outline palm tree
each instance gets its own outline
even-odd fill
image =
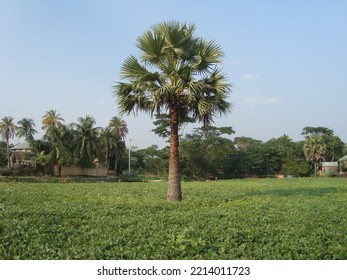
[[[42,129],[46,129],[47,131],[48,132],[50,128],[55,127],[59,127],[63,125],[64,119],[60,117],[60,114],[55,111],[57,110],[49,110],[51,111],[46,111],[45,115],[43,116],[42,125],[43,125]]]
[[[14,118],[9,116],[2,118],[2,122],[0,122],[0,132],[2,137],[6,142],[7,152],[8,168],[11,168],[10,157],[10,148],[9,139],[14,137],[16,133],[17,128],[14,122],[13,123]]]
[[[124,140],[128,133],[128,130],[126,122],[122,119],[117,117],[112,117],[112,118],[109,123],[108,128],[110,128],[111,132],[116,139],[117,143],[117,145],[116,149],[112,150],[112,155],[114,156],[115,162],[114,168],[114,172],[117,173],[118,160],[122,157],[125,151],[125,145]]]
[[[179,136],[178,131],[179,125],[186,117],[191,117],[206,124],[210,123],[216,114],[226,114],[230,111],[231,105],[227,100],[229,94],[231,90],[231,85],[227,83],[226,78],[217,68],[218,64],[222,61],[223,53],[221,47],[215,42],[194,36],[195,26],[183,24],[176,22],[163,22],[155,25],[136,40],[142,55],[139,61],[135,56],[129,56],[124,62],[121,69],[121,78],[126,81],[118,83],[114,88],[114,93],[118,101],[121,114],[141,111],[149,113],[153,116],[162,112],[169,114],[170,124],[170,156],[167,201],[182,201],[179,160]]]
[[[109,167],[109,160],[110,156],[117,148],[117,144],[118,142],[116,138],[111,131],[112,130],[108,127],[105,127],[107,128],[101,130],[99,137],[100,142],[100,146],[103,152],[104,152],[105,160],[105,166]]]
[[[71,133],[68,127],[67,127],[63,125],[58,128],[59,127],[52,127],[48,136],[46,136],[46,139],[48,139],[51,146],[51,150],[50,153],[52,156],[53,160],[53,164],[57,164],[61,165],[62,163],[65,164],[71,163],[72,159],[72,153],[70,149],[70,144],[73,138],[71,137]]]
[[[126,123],[123,119],[116,117],[112,117],[109,123],[108,127],[109,127],[112,134],[117,138],[123,140],[127,136],[128,132],[127,124]]]
[[[73,158],[71,148],[72,137],[72,133],[68,126],[63,125],[59,127],[53,127],[53,126],[49,129],[49,133],[46,133],[43,138],[45,140],[38,140],[32,142],[32,146],[38,155],[38,161],[45,167],[45,172],[47,175],[49,171],[52,172],[55,165],[58,165],[59,169],[59,176],[61,171],[60,166],[69,164],[73,162]]]
[[[82,117],[78,118],[78,123],[73,123],[72,126],[76,129],[76,134],[73,143],[75,147],[75,152],[79,160],[81,165],[87,165],[91,163],[99,154],[98,135],[101,129],[100,127],[93,127],[96,123],[94,117],[88,115],[84,118]]]
[[[17,122],[17,136],[20,137],[25,137],[25,141],[30,142],[34,139],[33,135],[37,133],[38,132],[34,129],[35,125],[35,124],[32,118],[28,119],[29,118],[23,118],[23,119]]]
[[[322,136],[318,135],[314,135],[307,137],[304,143],[303,149],[307,161],[311,162],[314,168],[314,173],[316,177],[319,167],[320,162],[322,162],[325,158],[325,156],[327,151],[327,147]]]

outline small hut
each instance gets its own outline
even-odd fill
[[[10,161],[12,167],[26,166],[27,167],[35,167],[36,162],[34,156],[33,150],[30,144],[26,142],[25,143],[19,144],[16,145],[11,148]]]
[[[322,175],[328,175],[336,173],[338,173],[339,169],[339,165],[338,162],[322,162]]]

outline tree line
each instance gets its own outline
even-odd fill
[[[191,133],[180,135],[180,159],[181,172],[183,179],[221,179],[272,176],[278,174],[298,176],[309,176],[318,172],[322,161],[336,161],[347,153],[346,145],[331,129],[323,127],[304,127],[302,133],[304,140],[295,142],[287,135],[271,139],[265,142],[249,137],[236,137],[232,140],[229,136],[236,132],[230,127],[217,127],[209,125],[194,129]],[[54,165],[75,165],[85,167],[93,167],[96,161],[114,171],[115,175],[120,175],[127,172],[129,163],[127,155],[129,151],[125,143],[125,138],[128,133],[127,123],[119,117],[112,117],[107,127],[97,127],[95,119],[89,115],[78,118],[76,123],[65,124],[61,115],[54,110],[46,111],[42,119],[42,128],[44,132],[42,139],[34,139],[37,133],[33,119],[25,118],[15,123],[13,117],[2,117],[0,124],[0,132],[4,141],[0,143],[0,158],[1,166],[11,169],[9,156],[11,147],[10,140],[16,136],[31,144],[37,166],[37,171],[43,170],[46,174],[52,174]],[[132,147],[130,162],[133,174],[162,177],[167,176],[169,164],[169,147],[159,148],[155,145],[141,149]],[[168,138],[168,119],[162,114],[156,116],[154,133],[164,138]]]
[[[273,138],[265,142],[249,137],[236,137],[232,140],[227,136],[235,133],[231,127],[224,127],[204,126],[200,128],[195,128],[192,132],[181,137],[180,144],[180,154],[181,170],[183,178],[192,179],[219,179],[273,176],[277,174],[297,176],[309,176],[317,173],[322,161],[336,161],[347,154],[347,146],[331,129],[323,127],[304,127],[302,133],[304,140],[294,142],[287,134],[277,138]],[[153,174],[160,174],[167,169],[168,155],[168,148],[160,149],[155,145],[148,148],[136,150],[132,154],[132,164],[135,169]],[[162,130],[158,130],[159,125],[155,130],[157,134],[166,137]]]
[[[85,167],[92,167],[96,160],[105,166],[112,167],[115,172],[119,171],[118,162],[122,157],[126,149],[124,140],[128,132],[127,123],[119,117],[112,117],[107,127],[96,127],[96,119],[88,114],[84,117],[79,117],[75,123],[65,124],[61,115],[54,110],[51,110],[46,112],[42,119],[42,128],[44,132],[42,139],[33,139],[36,133],[34,120],[30,118],[24,118],[16,123],[13,117],[3,117],[0,123],[0,131],[4,142],[1,143],[1,165],[6,165],[9,170],[14,168],[11,163],[11,148],[10,139],[16,136],[23,139],[30,144],[38,169],[43,169],[46,174],[52,174],[54,165],[75,165]]]

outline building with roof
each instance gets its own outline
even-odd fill
[[[36,158],[32,148],[30,144],[26,142],[23,142],[25,143],[15,145],[11,148],[10,149],[11,153],[10,154],[10,166],[13,167],[25,166],[26,167],[36,167]]]
[[[322,166],[321,173],[323,175],[328,175],[336,173],[338,173],[339,169],[339,163],[337,162],[322,162]]]

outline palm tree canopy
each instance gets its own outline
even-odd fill
[[[308,161],[312,161],[313,162],[317,161],[321,161],[325,159],[325,156],[327,151],[327,147],[322,136],[318,135],[312,135],[314,136],[309,136],[306,140],[303,147],[305,156]]]
[[[64,119],[60,117],[60,114],[55,111],[57,110],[49,110],[51,111],[47,111],[43,117],[42,124],[43,125],[42,129],[48,129],[52,127],[59,127],[63,125]]]
[[[101,130],[101,127],[93,127],[96,123],[94,117],[87,115],[85,118],[81,117],[78,118],[78,123],[73,123],[72,125],[76,130],[76,135],[74,139],[75,152],[80,160],[82,164],[87,164],[96,157],[98,156],[99,152],[98,139],[98,135]]]
[[[49,142],[51,146],[51,150],[50,154],[52,155],[55,164],[61,164],[62,162],[67,163],[73,162],[72,161],[72,154],[70,150],[70,146],[73,138],[72,137],[72,131],[66,126],[63,125],[59,127],[51,127],[50,131],[51,132],[44,137],[49,140]]]
[[[22,120],[18,121],[17,132],[17,136],[20,137],[25,137],[26,142],[27,141],[29,141],[33,140],[33,136],[38,132],[34,129],[35,125],[34,121],[32,118],[28,119],[29,118],[23,118]]]
[[[16,133],[17,128],[14,122],[13,123],[14,118],[9,116],[2,118],[2,122],[0,122],[0,130],[2,138],[6,141],[7,145],[9,145],[9,139],[14,137]]]
[[[225,114],[230,111],[231,105],[227,100],[232,86],[226,82],[226,77],[217,69],[217,64],[221,62],[224,54],[220,46],[213,40],[207,40],[194,36],[195,26],[183,24],[176,22],[164,22],[154,26],[137,39],[137,46],[141,52],[141,60],[133,56],[129,56],[124,62],[121,69],[121,78],[127,81],[119,83],[115,86],[114,93],[118,100],[120,113],[126,113],[142,111],[152,113],[160,113],[173,107],[177,108],[180,119],[190,116],[205,123],[209,123],[216,114]]]
[[[100,131],[100,144],[103,149],[108,152],[116,148],[117,148],[117,139],[108,126]]]
[[[112,118],[109,123],[108,128],[109,128],[111,133],[117,138],[122,139],[124,139],[128,133],[128,128],[126,123],[123,119],[116,117],[112,117]]]

